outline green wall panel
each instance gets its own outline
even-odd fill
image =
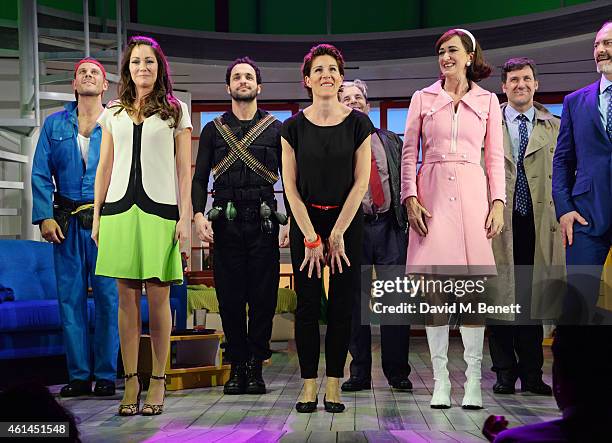
[[[116,16],[116,0],[90,0],[90,11],[94,16],[104,18],[115,20]]]
[[[591,0],[537,0],[531,1],[489,0],[387,0],[380,2],[369,0],[332,0],[332,34],[391,31],[424,27],[449,26],[527,14],[590,2]],[[259,20],[257,24],[257,0],[227,0],[229,4],[229,32],[280,34],[326,34],[327,0],[311,0],[306,4],[283,0],[258,0],[261,6]],[[166,0],[137,0],[138,23],[207,31],[215,31],[215,0],[181,0],[173,3]],[[97,17],[115,18],[116,0],[90,0],[90,12]],[[38,0],[38,4],[75,13],[82,14],[82,0]],[[0,0],[0,19],[17,20],[18,0]]]
[[[561,7],[564,0],[542,0],[532,1],[500,0],[496,1],[486,0],[461,0],[452,2],[447,0],[427,0],[424,4],[425,10],[423,15],[424,21],[422,27],[452,26],[462,24],[522,15],[550,10]]]
[[[0,11],[0,19],[13,20],[17,20],[18,16],[18,0],[0,0],[1,4]]]
[[[205,31],[215,31],[215,0],[185,0],[170,2],[167,0],[138,0],[137,6],[138,18],[138,23],[158,26]]]
[[[419,28],[420,20],[420,0],[388,0],[381,3],[369,0],[333,0],[332,13],[332,34],[395,31]]]
[[[229,31],[237,33],[257,33],[257,7],[256,9],[257,2],[253,0],[229,0]]]
[[[83,12],[83,0],[38,0],[37,3],[39,5],[51,7],[53,8],[70,12],[82,14]]]
[[[327,0],[310,0],[306,3],[283,0],[260,0],[261,4],[261,33],[270,34],[326,34],[326,24]]]

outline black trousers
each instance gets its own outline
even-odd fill
[[[335,272],[330,278],[327,311],[327,330],[325,340],[326,376],[342,378],[350,340],[352,308],[354,301],[354,294],[360,290],[361,245],[363,229],[363,217],[359,209],[351,224],[344,234],[345,252],[351,264],[349,268],[343,262],[343,273]],[[316,378],[320,352],[319,323],[322,289],[322,279],[316,277],[316,270],[309,279],[307,266],[303,271],[299,270],[304,257],[303,235],[297,223],[292,222],[290,229],[291,255],[297,295],[297,306],[295,318],[295,337],[302,378]],[[326,211],[308,207],[309,217],[316,231],[324,241],[328,238],[340,212],[340,208]]]
[[[396,222],[394,211],[391,209],[377,219],[365,222],[362,247],[362,266],[376,265],[377,278],[385,280],[385,271],[384,266],[405,266],[407,249],[407,234],[400,229]],[[381,357],[383,373],[389,382],[407,377],[410,373],[411,369],[408,361],[410,325],[380,325],[381,343]],[[351,338],[349,350],[353,359],[350,365],[350,372],[351,376],[367,381],[371,380],[372,357],[371,344],[371,329],[369,324],[362,324],[361,313],[361,291],[355,293],[356,297],[353,308]],[[394,278],[395,274],[391,272],[388,278]]]
[[[541,324],[501,325],[489,325],[489,346],[493,365],[492,370],[497,373],[498,380],[512,385],[518,378],[527,383],[541,380],[543,361],[542,341],[543,337],[543,329]],[[534,264],[535,229],[532,211],[523,217],[514,211],[513,216],[513,241],[514,265],[523,265],[515,274],[515,294],[517,301],[523,308],[522,316],[530,320],[531,293],[533,277],[530,266]],[[520,322],[520,318],[515,321]]]
[[[215,239],[213,252],[215,285],[226,343],[226,354],[232,362],[238,363],[247,361],[251,356],[261,361],[271,357],[269,344],[277,301],[280,267],[278,241],[278,224],[274,222],[274,231],[270,234],[263,233],[258,213],[259,207],[248,208],[250,219],[241,218],[241,212],[246,210],[237,205],[239,217],[231,222],[222,217],[212,223]],[[247,304],[248,306],[248,326],[247,323]]]

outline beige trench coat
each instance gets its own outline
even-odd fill
[[[547,320],[554,319],[560,312],[562,296],[559,287],[553,290],[550,286],[551,281],[563,281],[565,277],[565,256],[559,224],[556,219],[554,204],[552,198],[552,161],[559,131],[560,120],[539,103],[534,102],[536,120],[525,154],[524,164],[533,204],[535,229],[535,247],[532,297],[531,302],[532,318]],[[507,204],[504,210],[504,227],[501,235],[493,239],[493,250],[498,270],[495,301],[508,305],[515,301],[515,288],[513,262],[513,244],[512,217],[517,168],[513,158],[511,142],[505,120],[502,120]],[[501,105],[503,116],[507,102]],[[513,319],[502,315],[499,319]]]

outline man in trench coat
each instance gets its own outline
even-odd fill
[[[533,61],[526,58],[514,58],[507,61],[502,68],[502,88],[509,101],[502,104],[507,204],[504,217],[506,227],[500,236],[493,240],[493,248],[499,275],[499,299],[521,304],[521,312],[512,323],[504,322],[489,325],[489,343],[494,372],[498,375],[493,390],[496,394],[514,394],[517,377],[521,379],[522,390],[541,395],[552,395],[551,388],[542,381],[543,354],[542,349],[543,332],[542,320],[554,320],[560,307],[552,283],[562,281],[564,272],[564,249],[552,199],[552,161],[561,122],[543,106],[532,99],[538,87],[537,70]]]

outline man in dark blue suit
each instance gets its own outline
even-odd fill
[[[607,21],[595,36],[594,58],[602,79],[565,97],[560,129],[553,161],[552,191],[557,216],[561,224],[568,271],[568,294],[565,301],[563,317],[556,330],[553,348],[553,391],[559,407],[563,413],[562,419],[507,430],[496,435],[493,443],[534,442],[573,442],[577,441],[610,442],[609,422],[612,418],[610,366],[606,358],[612,351],[612,328],[608,326],[584,326],[584,324],[610,324],[604,313],[595,309],[603,266],[612,243],[612,21]],[[484,432],[489,431],[494,422],[491,418]],[[490,439],[496,433],[487,432]],[[498,426],[503,424],[503,416]]]
[[[596,82],[569,95],[565,99],[557,145],[553,161],[552,193],[563,236],[568,268],[568,295],[565,300],[562,324],[602,323],[603,319],[593,315],[599,290],[601,272],[612,242],[612,60],[612,21],[607,21],[596,35],[594,46],[594,58],[601,78]]]

